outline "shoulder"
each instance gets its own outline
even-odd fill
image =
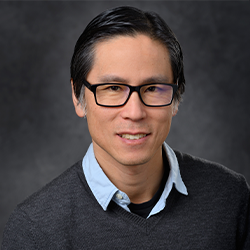
[[[194,186],[201,189],[207,189],[223,192],[234,194],[242,194],[242,192],[249,196],[249,186],[244,176],[218,163],[210,161],[197,157],[177,151],[175,151],[178,161],[182,178],[186,185]]]
[[[66,210],[70,209],[69,206],[76,200],[80,193],[84,192],[84,176],[81,165],[81,161],[79,161],[49,183],[33,194],[26,199],[21,203],[17,205],[16,209],[14,210],[13,214],[19,214],[21,213],[26,215],[33,220],[41,220],[45,216],[55,216],[55,214],[61,214],[66,213]]]
[[[249,230],[250,216],[250,189],[244,177],[240,174],[235,172],[220,164],[186,154],[175,151],[176,157],[177,157],[180,169],[181,177],[187,188],[188,195],[180,200],[180,211],[185,210],[185,214],[188,214],[190,218],[192,218],[193,225],[202,226],[206,238],[213,231],[221,241],[227,239],[228,244],[235,244],[230,240],[234,239],[237,244],[237,249],[243,249],[239,246],[245,244],[247,245],[244,249],[248,249],[250,238]],[[206,234],[206,229],[208,230]]]
[[[88,204],[88,201],[86,193],[87,188],[82,169],[82,163],[79,161],[41,189],[33,194],[17,206],[11,215],[5,227],[3,241],[3,249],[22,249],[36,249],[37,245],[39,245],[40,249],[59,249],[58,245],[62,244],[66,240],[65,233],[73,217],[72,214],[80,215],[78,210],[82,211],[82,207],[78,209],[79,206]]]

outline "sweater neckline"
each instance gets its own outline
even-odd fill
[[[147,234],[149,234],[154,227],[158,224],[158,222],[162,220],[164,216],[168,213],[170,209],[173,209],[173,202],[178,200],[177,196],[181,194],[173,187],[167,199],[166,200],[166,205],[164,209],[160,212],[146,219],[136,214],[128,212],[113,201],[111,201],[108,207],[108,210],[111,210],[118,215],[122,219],[130,224],[135,226],[140,230]]]

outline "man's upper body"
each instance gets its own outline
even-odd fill
[[[92,140],[92,144],[82,163],[75,165],[57,179],[19,206],[15,211],[8,222],[4,236],[3,249],[108,249],[113,248],[140,249],[248,249],[250,245],[249,234],[249,188],[242,177],[218,165],[175,152],[164,143],[170,130],[172,117],[176,115],[181,95],[184,91],[185,80],[183,70],[183,61],[181,48],[174,34],[162,19],[155,13],[143,12],[137,9],[128,7],[120,7],[100,13],[86,28],[77,41],[71,63],[72,98],[78,116],[87,118],[88,127]]]
[[[127,197],[110,182],[95,159],[92,144],[83,159],[39,191],[20,204],[13,213],[6,227],[2,249],[125,249],[190,249],[217,250],[250,249],[249,216],[250,193],[244,178],[222,166],[171,150],[168,146],[164,143],[165,167],[169,169],[169,177],[159,200],[146,218],[131,211],[127,206]]]

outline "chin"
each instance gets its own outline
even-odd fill
[[[130,167],[135,166],[137,166],[145,164],[150,160],[146,159],[138,159],[138,157],[135,159],[131,159],[127,160],[129,159],[123,160],[118,161],[120,160],[117,161],[121,162],[119,163],[125,166],[129,166],[127,167],[132,166]]]

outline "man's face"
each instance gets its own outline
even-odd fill
[[[136,166],[152,162],[153,165],[155,161],[161,154],[162,144],[169,133],[172,117],[177,111],[177,104],[164,107],[147,107],[139,99],[138,93],[133,92],[128,101],[123,107],[104,107],[98,106],[95,102],[94,95],[89,89],[85,88],[85,98],[87,110],[87,119],[89,131],[92,138],[95,155],[100,164],[103,162],[124,166]],[[147,83],[173,83],[173,76],[168,51],[163,45],[155,41],[144,35],[137,35],[136,37],[126,36],[119,36],[103,42],[98,43],[95,48],[95,54],[93,67],[87,76],[87,80],[90,84],[105,83],[125,83],[135,87]],[[82,116],[84,111],[78,110],[78,115]],[[81,108],[78,106],[76,110]]]

